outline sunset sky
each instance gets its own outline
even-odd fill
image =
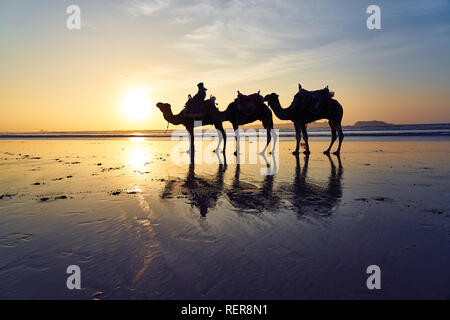
[[[195,94],[197,82],[203,81],[209,93],[215,95],[222,111],[236,96],[236,91],[251,93],[261,90],[262,94],[279,93],[283,108],[288,106],[297,90],[298,83],[311,90],[329,85],[344,108],[343,124],[352,124],[359,120],[380,120],[392,123],[435,123],[450,122],[450,9],[448,0],[369,1],[359,0],[350,1],[186,0],[77,0],[65,1],[43,0],[1,0],[0,5],[0,132],[50,130],[48,131],[162,129],[167,125],[154,104],[159,101],[171,103],[175,113],[180,111],[189,93]],[[81,30],[71,31],[66,28],[67,7],[73,3],[81,7]],[[367,30],[367,6],[374,3],[381,7],[381,30]],[[133,110],[135,101],[142,102],[141,95],[145,96],[146,110]]]

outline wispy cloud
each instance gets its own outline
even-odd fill
[[[172,56],[161,64],[146,71],[156,86],[187,87],[200,80],[206,81],[215,87],[240,87],[246,84],[290,79],[295,81],[313,77],[331,79],[339,74],[340,79],[358,74],[373,67],[373,62],[378,61],[386,64],[423,47],[427,41],[417,42],[416,36],[436,29],[418,30],[413,34],[404,31],[409,26],[400,22],[419,16],[437,13],[448,6],[448,1],[438,0],[431,3],[414,0],[400,3],[387,3],[382,7],[385,26],[390,27],[378,33],[368,31],[365,24],[367,4],[360,1],[338,2],[320,0],[316,1],[282,0],[278,1],[262,0],[196,0],[138,1],[132,0],[127,9],[135,16],[158,15],[159,30],[165,30],[165,48]],[[445,26],[439,25],[446,38],[449,34]],[[162,74],[157,72],[159,67],[171,72]],[[349,68],[354,70],[353,75],[348,73]]]
[[[171,3],[170,0],[131,0],[125,7],[129,14],[133,16],[149,16],[154,14],[166,8],[170,7]]]

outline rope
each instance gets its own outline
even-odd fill
[[[166,134],[168,130],[169,126],[169,122],[167,122],[167,125],[166,130],[164,134]]]

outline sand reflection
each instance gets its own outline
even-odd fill
[[[150,163],[150,158],[149,149],[147,145],[142,142],[146,141],[142,138],[130,138],[134,145],[132,149],[128,154],[127,164],[133,171],[138,172],[144,172],[146,165]]]
[[[284,187],[284,189],[288,195],[290,202],[298,214],[302,215],[309,212],[315,212],[323,216],[326,215],[330,215],[338,204],[342,196],[342,184],[343,168],[341,158],[337,155],[338,165],[337,169],[333,160],[330,155],[326,155],[330,165],[330,174],[326,184],[316,182],[313,180],[308,178],[309,156],[305,156],[303,167],[300,162],[299,156],[296,156],[296,161],[295,176],[292,184]]]
[[[210,209],[216,207],[221,197],[229,202],[234,209],[247,213],[260,213],[266,211],[277,212],[282,209],[294,210],[300,216],[307,214],[313,214],[319,216],[329,216],[339,204],[342,194],[342,184],[343,168],[341,158],[337,157],[338,166],[330,156],[325,156],[330,166],[330,173],[326,183],[317,181],[308,177],[309,156],[305,156],[302,166],[299,158],[297,155],[294,177],[292,183],[281,182],[277,184],[276,179],[277,174],[265,175],[261,183],[257,183],[241,178],[242,168],[240,164],[235,164],[232,179],[224,179],[227,168],[226,158],[220,161],[216,172],[212,177],[196,175],[195,164],[189,165],[186,178],[177,178],[168,180],[161,195],[161,199],[185,199],[188,204],[198,209],[201,216],[205,217]],[[271,165],[269,159],[264,158],[269,172],[278,172],[272,169],[278,165],[275,158],[271,157]],[[232,181],[227,183],[224,181]]]
[[[227,168],[226,163],[220,163],[214,178],[204,178],[196,176],[195,171],[195,164],[190,164],[186,179],[174,179],[167,181],[164,189],[161,195],[161,199],[169,199],[175,196],[178,198],[182,197],[188,199],[188,203],[192,206],[198,208],[202,217],[205,217],[209,209],[215,207],[219,198],[222,194],[224,187],[224,174]]]

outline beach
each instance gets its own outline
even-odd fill
[[[277,154],[254,158],[257,162],[236,164],[231,141],[227,149],[226,159],[207,150],[214,161],[195,164],[173,162],[172,151],[177,142],[162,138],[9,138],[0,139],[0,299],[410,299],[450,299],[450,291],[450,141],[448,137],[426,137],[350,137],[345,140],[340,158],[321,154],[329,145],[329,137],[311,139],[311,156],[293,156],[295,142],[292,137],[279,140]],[[77,264],[81,270],[81,290],[68,290],[66,268]],[[366,268],[377,264],[381,270],[381,290],[368,290]],[[242,142],[247,153],[252,149],[251,142]]]

